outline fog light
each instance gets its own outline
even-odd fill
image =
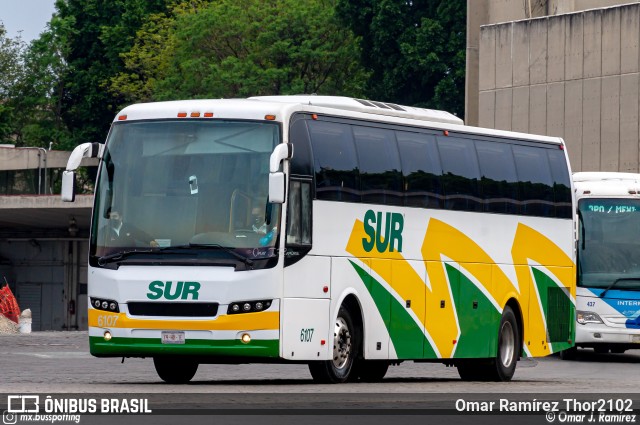
[[[104,340],[108,342],[109,341],[112,339],[112,336],[110,332],[109,331],[105,331],[104,336]]]
[[[251,340],[251,338],[249,334],[247,333],[243,333],[241,337],[241,341],[246,344],[248,344]]]

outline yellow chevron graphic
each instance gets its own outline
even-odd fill
[[[571,295],[575,298],[575,287],[573,283],[575,268],[573,261],[556,245],[542,234],[523,224],[518,224],[512,247],[512,255],[518,283],[517,287],[488,254],[475,242],[461,231],[440,220],[431,218],[428,224],[421,250],[431,288],[426,285],[424,276],[420,276],[399,252],[366,252],[363,248],[363,240],[367,239],[362,220],[355,221],[346,249],[350,254],[366,263],[404,300],[411,300],[411,308],[434,343],[441,358],[451,357],[459,334],[457,320],[453,308],[441,308],[440,304],[444,299],[447,305],[453,305],[453,296],[442,261],[443,257],[449,258],[457,263],[477,280],[502,309],[510,297],[518,300],[523,314],[525,344],[531,354],[536,356],[550,354],[550,349],[546,342],[546,332],[543,309],[533,282],[528,260],[544,265],[562,284],[571,289]],[[366,261],[373,257],[393,260],[391,268],[383,261]]]

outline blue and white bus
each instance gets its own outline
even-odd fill
[[[562,358],[573,358],[578,348],[592,348],[598,353],[620,353],[633,348],[640,348],[640,174],[605,172],[580,172],[573,175],[578,205],[578,267],[576,308],[577,318],[575,347],[562,353]]]

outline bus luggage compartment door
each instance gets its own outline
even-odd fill
[[[331,341],[329,333],[329,318],[330,300],[325,299],[284,298],[281,315],[282,357],[288,360],[327,360],[330,346]]]

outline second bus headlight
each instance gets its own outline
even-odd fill
[[[588,311],[578,311],[576,312],[577,322],[581,324],[594,323],[603,323],[602,319],[600,317],[597,313]]]

